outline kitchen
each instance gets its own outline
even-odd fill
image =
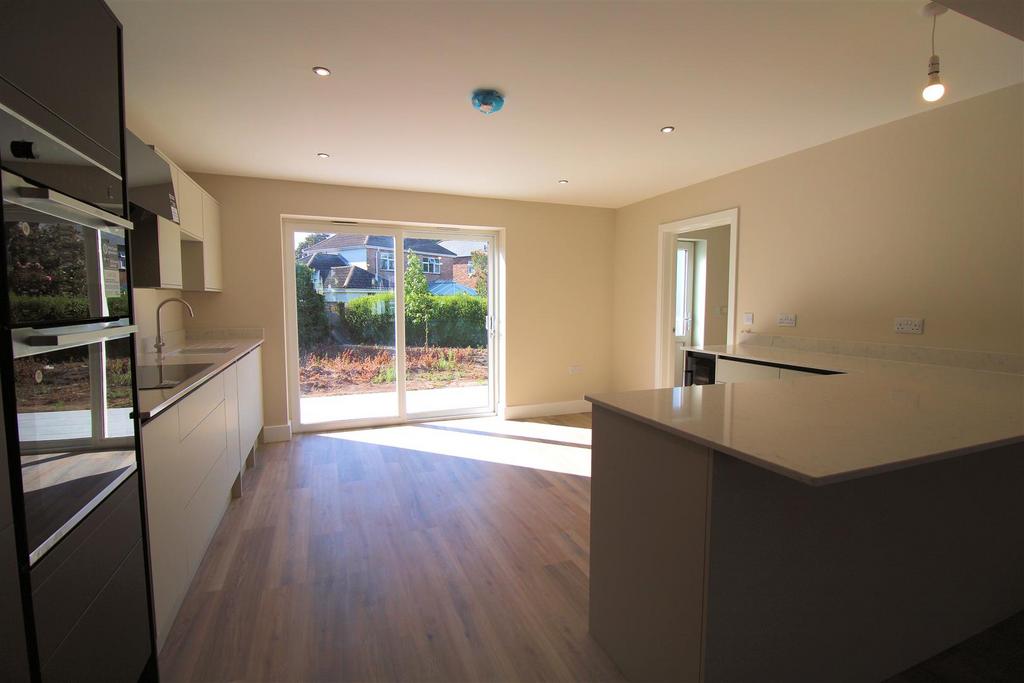
[[[0,2],[0,120],[6,272],[1,347],[6,472],[0,503],[0,599],[7,610],[0,666],[10,680],[885,680],[992,629],[1021,612],[1017,461],[1024,438],[1024,41],[1011,6],[979,13],[968,3],[708,3],[509,4],[45,2]],[[698,284],[713,279],[700,230],[731,229],[720,301],[694,302],[681,317],[705,316],[701,334],[679,341],[674,247],[690,233]],[[573,99],[573,121],[541,106],[565,90],[545,75],[557,65],[621,89],[603,114]],[[672,94],[662,84],[731,30],[742,32],[741,49],[695,68]],[[1013,647],[995,664],[962,680],[1013,680]],[[491,46],[490,28],[503,22],[537,44]],[[855,67],[825,47],[824,36],[863,55]],[[751,79],[749,51],[763,56],[764,88]],[[38,51],[40,36],[90,49]],[[852,93],[842,84],[869,73],[872,92]],[[398,51],[370,38],[387,31],[408,48]],[[945,85],[945,99],[922,99],[921,86]],[[597,49],[623,40],[634,60]],[[854,542],[822,542],[838,525]],[[623,21],[644,27],[635,38],[620,35]],[[787,49],[785,28],[800,25],[800,38]],[[315,399],[325,419],[303,419]],[[656,113],[635,103],[665,97]],[[867,500],[887,515],[863,513]]]

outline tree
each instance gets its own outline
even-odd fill
[[[476,290],[478,295],[484,297],[488,296],[488,259],[487,254],[483,251],[478,250],[471,252],[470,256],[473,273],[476,277]]]
[[[309,234],[295,247],[295,257],[297,261],[303,257],[303,251],[313,245],[322,241],[331,236],[330,233],[325,233],[320,232]]]
[[[329,324],[323,295],[317,293],[312,281],[313,271],[307,266],[297,263],[295,268],[296,286],[296,305],[299,351],[306,352],[316,345],[326,340],[329,330]]]
[[[410,251],[407,254],[407,265],[405,273],[404,290],[404,301],[406,318],[416,324],[422,325],[424,330],[424,345],[429,347],[429,321],[431,317],[433,306],[433,299],[430,294],[428,284],[419,257]]]

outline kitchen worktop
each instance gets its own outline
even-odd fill
[[[261,345],[264,340],[260,337],[236,337],[222,338],[205,337],[197,339],[189,338],[179,347],[166,351],[162,354],[147,352],[138,354],[138,366],[175,366],[197,364],[208,364],[208,367],[173,387],[162,389],[145,389],[139,391],[139,403],[140,419],[145,422],[190,394],[210,379]],[[229,348],[221,353],[202,354],[187,352],[192,349],[215,348]]]
[[[814,486],[827,484],[1024,441],[1024,375],[749,345],[693,347],[689,350],[742,359],[843,372],[836,375],[811,375],[784,379],[603,394],[586,397],[595,405],[623,414],[662,430]]]

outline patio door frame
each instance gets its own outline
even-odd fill
[[[495,415],[504,404],[504,300],[502,295],[504,279],[504,231],[500,228],[394,222],[354,219],[326,219],[298,216],[282,216],[283,279],[284,283],[289,420],[292,434],[391,425],[441,419]],[[294,236],[296,232],[322,232],[336,234],[377,235],[391,237],[395,246],[395,370],[398,411],[396,415],[366,418],[344,419],[307,424],[301,423],[299,377],[299,360],[294,262]],[[488,243],[488,405],[464,409],[459,408],[408,414],[406,402],[406,369],[404,307],[404,280],[405,272],[404,245],[404,239],[411,238],[481,241]]]

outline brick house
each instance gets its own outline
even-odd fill
[[[312,269],[314,287],[330,302],[345,302],[363,296],[393,289],[395,266],[395,257],[392,237],[352,234],[334,234],[304,249],[299,261]],[[455,281],[457,254],[442,245],[440,240],[410,238],[405,240],[404,251],[413,253],[419,258],[431,292],[436,294],[475,293],[474,288]]]
[[[454,282],[475,291],[478,283],[479,273],[474,272],[474,266],[471,255],[476,252],[486,252],[486,245],[474,241],[452,240],[447,240],[440,243],[447,249],[455,254],[452,260],[452,278]]]

